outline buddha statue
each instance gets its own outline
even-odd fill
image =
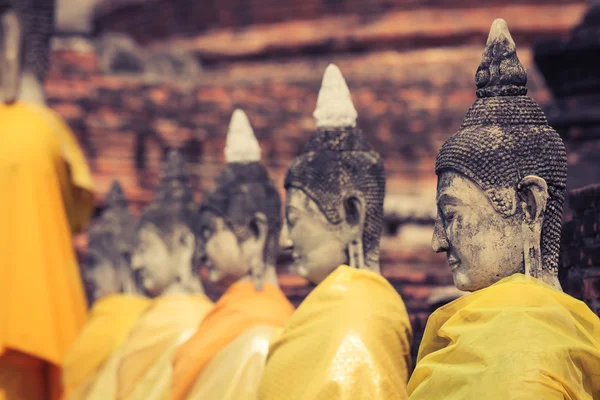
[[[128,209],[128,201],[118,180],[114,180],[105,199],[105,208],[100,218],[92,223],[88,236],[88,250],[87,263],[84,268],[83,277],[92,305],[100,299],[110,295],[119,293],[130,294],[141,294],[141,289],[136,284],[130,264],[134,242],[136,221]]]
[[[557,276],[562,211],[566,188],[567,162],[565,148],[559,135],[549,126],[541,109],[527,94],[527,75],[517,56],[515,43],[504,20],[498,19],[493,22],[475,79],[478,98],[468,112],[459,131],[446,141],[438,154],[435,170],[438,176],[437,198],[438,212],[432,242],[434,251],[446,253],[456,287],[471,293],[437,309],[429,318],[420,347],[415,370],[409,382],[410,399],[447,399],[596,398],[600,393],[600,381],[597,377],[600,366],[600,321],[584,304],[561,291]]]
[[[196,239],[193,226],[198,210],[188,183],[188,178],[183,159],[176,150],[172,150],[169,154],[162,181],[155,198],[141,214],[137,236],[137,242],[132,255],[132,267],[139,275],[144,288],[150,296],[154,297],[175,293],[192,293],[204,291],[193,264],[196,245]]]
[[[281,223],[281,200],[265,168],[261,163],[261,150],[245,112],[239,109],[234,111],[227,136],[225,151],[226,163],[216,181],[216,188],[205,196],[200,209],[201,215],[198,229],[203,239],[201,250],[211,280],[227,289],[216,304],[213,312],[203,321],[198,330],[178,351],[174,359],[174,377],[170,400],[208,399],[235,400],[256,399],[256,393],[270,341],[277,328],[281,328],[293,312],[293,307],[279,287],[275,267]]]
[[[59,371],[66,351],[76,338],[86,319],[87,304],[72,242],[72,235],[83,230],[88,222],[94,207],[91,175],[83,154],[73,134],[64,121],[44,104],[43,81],[48,68],[49,46],[53,31],[54,0],[1,0],[0,6],[0,129],[3,133],[0,137],[0,218],[3,228],[0,234],[0,247],[3,257],[0,267],[0,358],[0,395],[10,399],[58,399],[61,395]]]
[[[314,114],[317,130],[291,165],[285,178],[286,200],[286,222],[281,242],[291,249],[296,268],[301,275],[317,285],[295,312],[283,331],[271,345],[259,392],[259,400],[272,400],[284,398],[291,400],[310,399],[407,399],[406,387],[410,366],[411,325],[404,303],[394,288],[380,275],[379,244],[383,228],[383,203],[385,192],[385,174],[381,157],[368,143],[360,128],[356,126],[357,112],[352,102],[349,89],[338,67],[332,64],[326,69]]]
[[[195,223],[198,211],[185,167],[185,163],[178,150],[170,150],[163,171],[160,185],[154,199],[142,212],[136,230],[135,244],[132,254],[132,267],[140,276],[143,289],[154,299],[150,307],[135,324],[121,350],[116,399],[122,400],[143,399],[161,399],[171,379],[171,359],[177,347],[193,334],[200,323],[212,308],[213,304],[205,294],[194,261],[196,245]]]
[[[120,346],[124,343],[134,324],[150,304],[150,300],[142,296],[135,283],[129,263],[135,232],[135,221],[128,209],[128,202],[118,181],[115,179],[105,199],[105,208],[100,218],[93,222],[89,232],[88,259],[83,274],[93,305],[88,320],[66,355],[63,365],[62,375],[65,399],[72,400],[84,399],[88,400],[114,398]]]

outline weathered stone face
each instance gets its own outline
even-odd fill
[[[138,231],[137,242],[132,255],[132,267],[139,275],[144,289],[152,296],[158,296],[166,292],[176,285],[190,288],[192,279],[192,261],[195,249],[195,237],[188,227],[182,224],[176,224],[169,235],[164,235],[152,224],[146,223]]]
[[[445,252],[457,288],[466,291],[474,291],[487,287],[501,279],[518,272],[524,272],[523,249],[522,214],[505,217],[497,211],[483,190],[470,179],[454,171],[446,171],[439,176],[437,194],[438,216],[436,221],[432,243],[433,250],[437,252]],[[512,194],[516,198],[516,191]]]
[[[301,189],[291,188],[287,191],[286,212],[286,223],[282,235],[282,244],[286,247],[291,248],[296,272],[301,276],[316,284],[320,283],[336,268],[340,265],[348,263],[348,244],[351,239],[350,228],[344,223],[332,224],[324,215],[317,204],[305,193]]]
[[[253,239],[249,237],[240,241],[231,228],[226,223],[224,218],[217,215],[210,211],[204,211],[201,218],[202,222],[201,230],[203,237],[203,252],[205,264],[208,269],[210,281],[221,285],[227,287],[244,277],[249,275],[251,257],[256,255],[251,252],[247,252],[247,244]]]

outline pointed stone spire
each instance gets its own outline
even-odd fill
[[[488,38],[485,46],[488,46],[495,40],[499,40],[503,35],[507,40],[507,47],[511,48],[512,50],[516,50],[516,45],[509,31],[507,22],[501,18],[496,18],[493,22],[489,32]]]
[[[109,191],[105,198],[105,204],[107,209],[128,208],[128,201],[125,195],[121,185],[119,181],[116,178],[112,183]]]
[[[511,96],[524,95],[528,92],[526,86],[527,80],[527,74],[516,53],[516,45],[508,29],[508,26],[505,20],[498,18],[492,23],[484,52],[476,74],[477,95],[479,98],[501,96]]]
[[[352,101],[349,89],[339,68],[335,64],[330,64],[326,69],[317,101],[317,105],[313,115],[319,128],[353,127],[356,126],[357,112]]]
[[[193,191],[189,184],[189,176],[186,169],[185,161],[177,149],[171,149],[168,153],[163,165],[161,180],[160,184],[155,196],[147,208],[148,209],[169,207],[176,203],[182,203],[192,202],[193,198]]]
[[[240,109],[236,109],[232,115],[226,139],[225,154],[226,163],[242,163],[259,162],[261,159],[261,149],[247,116],[244,111]]]
[[[110,189],[104,200],[105,207],[101,215],[91,222],[89,232],[89,244],[90,248],[98,248],[98,251],[102,254],[108,251],[121,251],[130,250],[134,236],[135,228],[135,220],[128,210],[128,201],[118,180],[114,179]]]

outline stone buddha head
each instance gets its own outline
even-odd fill
[[[243,111],[238,109],[233,112],[226,141],[225,155],[226,163],[216,180],[216,188],[211,192],[206,194],[200,207],[201,215],[198,231],[202,236],[203,245],[200,250],[209,272],[209,279],[223,286],[228,286],[243,279],[250,278],[257,289],[261,290],[264,280],[268,279],[270,283],[277,284],[275,270],[279,235],[281,228],[281,202],[279,194],[270,179],[267,171],[261,163],[261,149],[246,115]]]
[[[128,210],[128,202],[118,181],[114,181],[105,200],[105,208],[101,216],[91,224],[89,234],[88,257],[83,269],[83,277],[88,295],[91,303],[107,295],[118,293],[139,293],[130,265],[130,257],[133,246],[135,234],[135,220]]]
[[[367,268],[379,273],[379,244],[383,228],[383,204],[385,193],[385,177],[382,159],[371,147],[356,124],[357,113],[352,102],[349,90],[339,68],[329,64],[323,79],[314,114],[318,131],[310,139],[288,170],[285,180],[286,196],[286,222],[282,236],[282,245],[291,249],[297,272],[317,285],[340,265],[347,264],[356,268]]]
[[[515,44],[504,20],[498,19],[493,23],[482,59],[476,74],[477,99],[468,112],[459,130],[444,143],[437,157],[435,171],[438,176],[437,199],[438,212],[431,246],[437,252],[446,252],[455,284],[460,290],[473,291],[484,288],[513,273],[521,273],[538,278],[556,287],[560,287],[557,277],[562,213],[566,187],[567,167],[566,152],[561,138],[548,123],[539,105],[526,95],[527,73],[517,57]]]
[[[189,185],[184,162],[178,150],[170,150],[163,171],[160,185],[154,199],[143,211],[137,227],[136,240],[132,257],[132,266],[137,272],[144,288],[149,295],[153,297],[167,294],[203,292],[198,272],[194,269],[194,258],[196,243],[196,238],[193,227],[198,215],[197,205],[194,200],[193,192]]]
[[[0,92],[4,103],[13,103],[18,98],[26,97],[30,100],[43,101],[43,94],[40,88],[48,69],[51,40],[54,28],[55,0],[0,0]]]

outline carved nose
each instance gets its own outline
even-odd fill
[[[136,252],[135,251],[132,255],[131,260],[131,267],[133,270],[137,270],[142,268],[143,266],[142,257]]]
[[[441,220],[439,216],[437,216],[435,222],[433,234],[432,239],[432,247],[433,251],[437,253],[442,252],[446,252],[448,249],[448,244],[445,232],[444,231]]]
[[[289,230],[287,223],[284,223],[280,236],[280,238],[279,245],[282,250],[289,251],[293,248],[293,243],[290,237]]]

